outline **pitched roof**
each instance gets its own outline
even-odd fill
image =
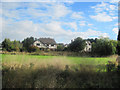
[[[55,40],[50,38],[39,38],[38,40],[44,44],[56,44]]]

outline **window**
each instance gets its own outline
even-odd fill
[[[55,46],[53,44],[50,46]]]
[[[40,44],[38,43],[35,45],[40,46]]]

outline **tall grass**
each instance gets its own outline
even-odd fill
[[[107,61],[111,59],[112,58],[110,57],[104,58],[89,58],[71,57],[51,56],[39,56],[33,55],[35,56],[27,55],[3,55],[2,58],[3,58],[2,62],[3,76],[3,88],[110,88],[119,87],[119,80],[120,82],[119,74],[115,71],[108,71],[106,65]],[[115,56],[111,57],[115,58]]]

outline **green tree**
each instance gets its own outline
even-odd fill
[[[86,41],[79,37],[75,39],[73,39],[75,40],[71,42],[69,46],[69,50],[74,52],[78,52],[82,51],[85,47],[86,46],[85,42]]]
[[[92,53],[100,56],[103,56],[115,54],[116,52],[117,41],[113,40],[111,40],[108,38],[99,38],[101,39],[97,39],[95,44],[95,42],[92,43]]]
[[[19,41],[14,40],[13,42],[14,48],[13,46],[14,51],[20,51],[22,48],[22,43]]]
[[[34,43],[35,40],[34,37],[29,37],[27,38],[22,41],[23,45],[23,50],[30,52],[31,52],[30,46]]]
[[[64,45],[57,45],[57,51],[63,51],[64,49]]]
[[[7,38],[6,37],[2,43],[2,49],[6,51],[11,51],[12,47],[11,48],[12,43],[11,43],[10,39]]]
[[[10,40],[10,39],[5,38],[5,39],[2,43],[2,47],[4,51],[20,51],[21,47],[22,49],[22,43],[21,45],[20,41],[15,41],[17,40],[11,41]]]
[[[29,47],[29,51],[32,52],[39,52],[41,50],[37,47],[32,45]]]

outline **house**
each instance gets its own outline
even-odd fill
[[[36,40],[33,44],[35,46],[41,49],[50,49],[54,50],[58,48],[57,47],[55,40],[50,38],[40,38]]]
[[[86,45],[84,49],[85,52],[91,52],[92,47],[92,43],[89,41],[85,41]]]
[[[67,48],[68,46],[68,44],[66,44],[63,46]]]

